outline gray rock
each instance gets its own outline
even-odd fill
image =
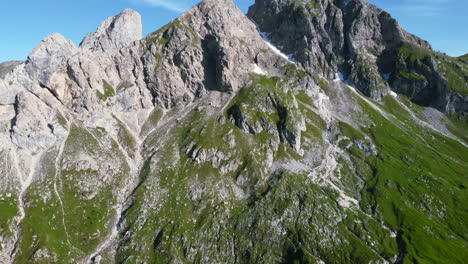
[[[11,123],[11,137],[12,141],[18,148],[27,150],[35,153],[46,150],[52,147],[57,140],[57,136],[54,134],[51,122],[56,119],[56,111],[46,105],[34,95],[28,92],[24,92],[17,95],[15,106],[16,115],[15,116]]]
[[[0,79],[6,78],[5,77],[8,73],[12,72],[14,68],[15,68],[19,65],[23,63],[22,61],[8,61],[10,62],[5,62],[0,64]]]
[[[80,48],[95,51],[107,52],[112,49],[121,49],[127,47],[133,42],[142,39],[142,32],[141,15],[131,9],[126,9],[118,15],[109,18],[100,25],[95,33],[89,33],[80,45]]]
[[[53,73],[60,70],[64,70],[63,61],[67,58],[78,52],[78,47],[70,40],[65,39],[61,34],[54,33],[43,40],[29,55],[26,65],[26,70],[32,79],[36,79],[45,85],[47,85],[52,77]]]
[[[386,12],[374,6],[363,1],[350,1],[346,0],[334,1],[327,1],[259,0],[249,10],[248,16],[257,23],[262,31],[268,32],[271,39],[277,46],[287,54],[293,54],[294,58],[307,68],[320,73],[332,80],[337,72],[342,72],[349,81],[365,94],[377,99],[389,92],[389,85],[381,79],[382,73],[390,72],[387,66],[387,54],[396,51],[403,41],[411,43],[424,48],[431,48],[428,43],[403,30],[393,18]]]

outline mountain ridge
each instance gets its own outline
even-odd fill
[[[303,30],[286,14],[305,1],[257,0],[248,17],[229,0],[205,0],[162,28],[142,38],[140,15],[128,9],[104,22],[78,46],[58,34],[47,37],[30,55],[26,63],[11,63],[0,67],[0,176],[0,262],[15,263],[394,263],[416,262],[462,263],[467,242],[465,200],[467,162],[466,101],[452,88],[465,73],[463,63],[427,50],[428,44],[420,43],[421,48],[395,45],[398,59],[390,78],[372,79],[376,73],[382,75],[379,62],[368,64],[370,78],[352,66],[366,64],[358,60],[335,65],[320,44],[310,45],[317,53],[305,58],[288,49],[280,37],[285,27],[265,28],[265,22],[255,18],[264,14],[298,30]],[[324,30],[329,23],[311,23],[324,11],[323,20],[348,16],[342,10],[361,14],[360,20],[375,21],[375,9],[360,1],[325,1],[294,11],[294,18],[305,22],[327,42]],[[437,103],[418,102],[417,97],[404,95],[417,90],[446,92]],[[443,59],[458,72],[439,72],[434,61]],[[366,81],[385,86],[374,96],[366,92]],[[371,22],[368,32],[386,32]],[[358,26],[354,32],[365,32],[366,24]],[[383,17],[394,29],[396,21]],[[344,56],[341,51],[332,56]],[[434,81],[427,77],[435,73]],[[359,38],[356,43],[366,46]]]

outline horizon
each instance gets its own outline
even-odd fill
[[[44,38],[53,33],[58,33],[79,45],[87,34],[95,31],[99,25],[107,18],[117,14],[126,8],[131,8],[142,15],[143,37],[148,35],[182,14],[200,1],[188,0],[182,0],[177,3],[164,0],[117,0],[113,6],[106,5],[111,0],[103,0],[96,3],[91,0],[83,0],[72,9],[68,3],[63,3],[57,0],[50,0],[45,4],[41,2],[33,2],[29,9],[24,9],[22,3],[9,3],[7,8],[3,8],[3,13],[0,19],[0,30],[5,33],[0,44],[0,62],[16,60],[26,60],[28,55]],[[444,0],[398,0],[390,2],[383,0],[368,0],[367,2],[375,5],[391,14],[405,30],[429,42],[434,50],[445,53],[453,57],[463,56],[468,53],[468,30],[464,25],[468,24],[468,17],[461,14],[468,7],[468,3],[461,3],[464,1]],[[235,4],[245,13],[255,0],[234,0]],[[15,28],[7,27],[16,19]],[[88,3],[92,3],[96,8],[89,9]],[[19,8],[24,12],[15,12]],[[42,20],[45,15],[48,19]],[[460,28],[453,28],[454,25]]]

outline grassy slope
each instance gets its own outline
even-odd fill
[[[403,121],[405,125],[404,130],[381,116],[373,110],[368,108],[367,113],[377,125],[366,131],[372,136],[378,147],[379,154],[376,158],[364,160],[365,164],[371,169],[372,173],[368,175],[368,181],[362,193],[364,198],[361,202],[362,208],[367,208],[368,212],[380,216],[393,229],[397,231],[399,244],[402,252],[406,252],[405,263],[424,262],[447,263],[461,263],[468,257],[466,249],[468,246],[466,234],[466,227],[463,223],[468,219],[467,208],[466,178],[468,150],[461,144],[432,131],[416,126],[412,122],[401,115],[397,117]]]
[[[58,154],[56,150],[47,153],[41,163],[42,167],[39,180],[29,189],[25,199],[27,203],[26,217],[21,226],[23,231],[19,246],[20,250],[16,258],[16,263],[73,263],[91,253],[108,233],[109,225],[108,221],[116,214],[111,207],[115,204],[115,197],[113,193],[120,188],[122,179],[127,174],[129,170],[115,143],[110,140],[110,149],[105,149],[101,143],[109,140],[102,130],[86,130],[78,126],[73,126],[65,144],[63,156],[59,161],[59,165],[62,171],[56,175],[55,158]],[[88,155],[96,160],[104,159],[100,166],[107,169],[107,174],[102,176],[108,177],[108,181],[101,181],[99,188],[91,199],[82,198],[93,192],[93,186],[88,186],[100,175],[97,171],[89,170],[79,170],[69,164],[69,159],[76,159],[81,155]],[[114,166],[118,166],[119,170],[109,170],[110,166],[107,161],[115,162]],[[46,253],[42,258],[38,252]],[[52,257],[45,259],[47,255]],[[60,198],[57,196],[56,189]]]
[[[434,132],[417,127],[396,103],[393,107],[395,116],[391,122],[360,100],[361,107],[375,126],[362,126],[359,131],[346,124],[340,126],[341,132],[351,140],[370,134],[377,147],[378,156],[367,156],[355,146],[347,150],[350,160],[340,159],[339,176],[350,183],[361,177],[364,181],[363,189],[349,188],[362,198],[360,205],[364,212],[344,210],[337,203],[338,194],[332,188],[316,185],[307,175],[286,170],[270,171],[265,153],[273,151],[274,160],[280,162],[289,159],[301,159],[288,144],[280,143],[277,149],[268,144],[278,136],[267,131],[252,135],[240,129],[224,119],[210,118],[204,113],[194,113],[167,134],[171,135],[163,152],[157,152],[142,174],[143,184],[136,193],[136,203],[128,212],[126,234],[134,234],[122,243],[117,262],[131,256],[135,262],[144,261],[163,263],[176,260],[191,263],[200,263],[207,257],[214,261],[229,262],[236,258],[238,262],[256,263],[260,262],[277,263],[283,262],[316,263],[319,259],[334,263],[364,263],[381,259],[394,260],[399,256],[405,263],[420,262],[461,263],[466,257],[466,228],[462,223],[466,222],[466,193],[467,149],[458,143]],[[233,99],[231,106],[238,105],[247,123],[265,122],[274,124],[281,119],[274,111],[264,111],[267,96],[283,90],[278,80],[260,78],[257,84],[243,90]],[[320,133],[326,128],[314,112],[305,107],[295,108],[292,102],[294,97],[301,103],[313,103],[302,91],[287,91],[280,96],[290,112],[299,112],[308,119],[308,131],[302,133],[313,142],[321,142]],[[220,174],[216,164],[194,162],[187,154],[187,147],[193,143],[201,149],[214,149],[233,154],[222,165],[239,159],[242,165],[234,173]],[[247,199],[236,199],[234,193],[234,182],[251,196]],[[389,230],[381,227],[383,223],[397,234],[392,238]],[[313,150],[313,143],[303,146]],[[238,182],[240,177],[246,180],[243,185]],[[148,203],[158,204],[148,208]],[[236,148],[228,145],[231,140]]]

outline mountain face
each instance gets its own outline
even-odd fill
[[[350,0],[324,1],[287,0],[277,1],[257,1],[250,9],[248,15],[259,24],[261,30],[271,32],[270,37],[281,49],[295,57],[305,67],[320,73],[325,77],[332,78],[337,71],[342,71],[346,79],[364,94],[374,99],[378,99],[388,94],[389,89],[405,95],[418,104],[425,106],[431,106],[443,112],[466,112],[468,91],[466,69],[466,63],[439,53],[433,52],[429,43],[403,30],[389,14],[366,2]]]
[[[246,16],[229,0],[205,0],[162,28],[143,38],[140,15],[129,9],[105,21],[78,46],[57,33],[47,37],[32,51],[26,62],[7,62],[0,65],[0,263],[464,263],[468,258],[467,197],[468,147],[467,122],[468,60],[464,57],[455,58],[433,51],[428,43],[402,29],[388,13],[360,0],[257,0]]]

